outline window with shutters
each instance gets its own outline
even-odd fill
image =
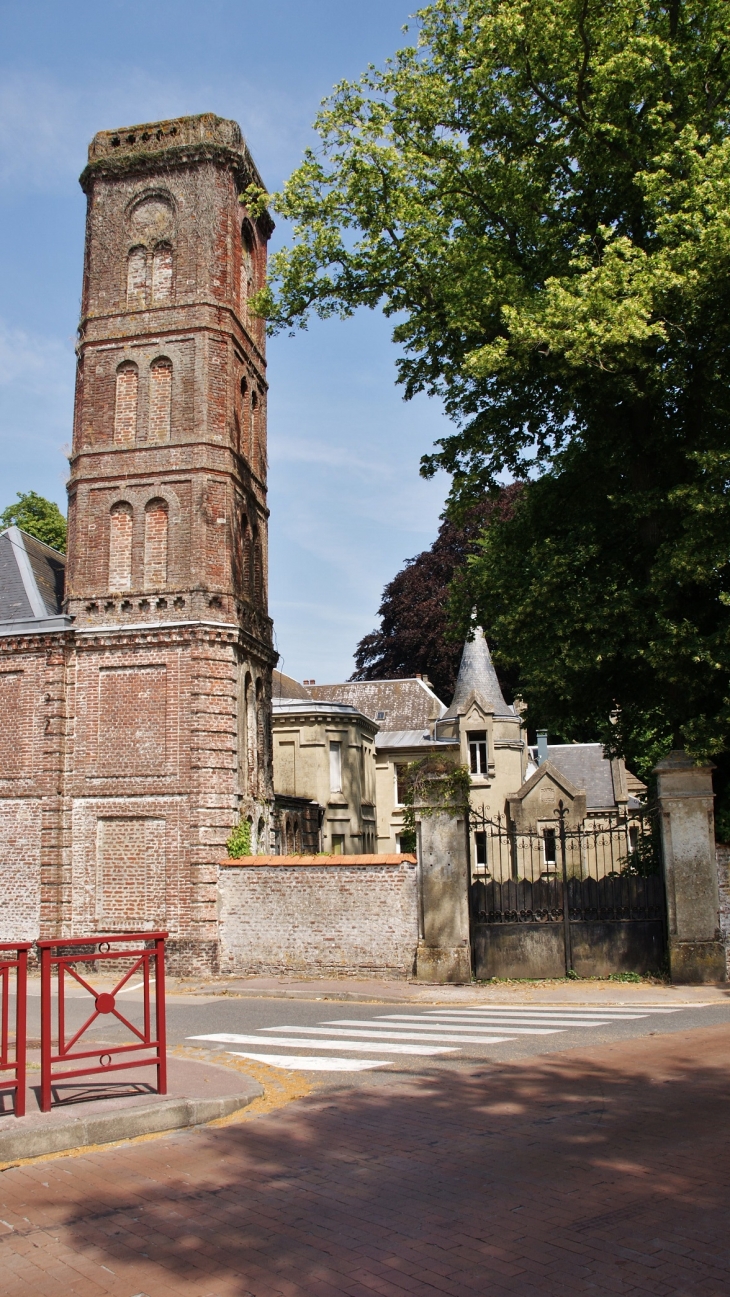
[[[468,734],[470,760],[470,770],[473,775],[487,775],[488,771],[487,754],[487,738],[486,731],[473,731]]]
[[[341,793],[342,789],[342,781],[341,742],[337,741],[331,741],[329,745],[330,787],[331,793]]]

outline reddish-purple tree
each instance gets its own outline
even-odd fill
[[[463,645],[461,638],[449,639],[448,601],[452,582],[457,581],[478,538],[496,511],[500,517],[510,514],[518,484],[503,489],[499,496],[486,498],[470,510],[458,525],[448,520],[444,521],[432,546],[406,562],[404,567],[385,588],[378,612],[381,619],[381,627],[362,638],[355,651],[356,670],[350,679],[359,680],[412,677],[417,674],[427,675],[439,697],[446,703],[451,702]]]

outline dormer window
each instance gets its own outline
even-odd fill
[[[486,731],[472,731],[468,734],[471,775],[487,775],[488,771],[487,754],[487,738]]]

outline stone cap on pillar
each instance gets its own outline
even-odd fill
[[[703,762],[699,764],[682,750],[673,750],[659,762],[652,772],[657,775],[658,785],[658,794],[661,800],[670,797],[694,797],[713,798],[712,771],[717,767],[711,762]]]

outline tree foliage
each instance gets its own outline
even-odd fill
[[[520,486],[512,486],[493,499],[484,499],[466,511],[458,523],[445,519],[432,546],[410,560],[385,588],[378,612],[381,619],[380,628],[367,635],[359,642],[355,654],[356,671],[351,678],[355,680],[391,679],[427,675],[437,695],[448,704],[453,694],[463,646],[463,637],[450,626],[448,611],[450,586],[458,590],[468,555],[475,551],[475,543],[490,519],[509,515]]]
[[[730,6],[723,0],[438,0],[419,12],[417,41],[355,84],[340,84],[317,118],[321,147],[310,152],[273,204],[296,224],[293,245],[274,258],[272,283],[258,301],[274,330],[380,303],[394,317],[405,391],[440,394],[457,426],[422,463],[426,475],[444,467],[453,475],[452,512],[508,475],[528,480],[515,517],[487,531],[480,556],[472,561],[468,608],[474,603],[503,663],[517,670],[533,723],[557,721],[563,734],[591,727],[629,754],[638,743],[646,754],[679,742],[700,757],[725,750],[730,732],[730,513],[730,337]]]
[[[34,491],[24,493],[17,493],[17,502],[6,507],[0,514],[0,529],[15,525],[59,552],[66,553],[67,528],[66,519],[56,504],[46,499]]]

